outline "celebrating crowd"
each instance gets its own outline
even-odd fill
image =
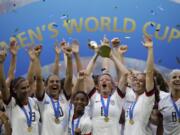
[[[11,55],[10,67],[6,78],[4,74],[4,64],[8,51],[5,47],[1,47],[0,54],[0,135],[180,135],[180,69],[174,69],[169,75],[168,80],[165,80],[161,74],[156,68],[154,64],[153,45],[152,39],[148,36],[144,36],[143,46],[147,51],[147,55],[146,68],[144,72],[138,71],[134,69],[128,69],[124,63],[124,53],[128,51],[128,46],[122,45],[119,38],[113,38],[110,42],[105,36],[100,45],[98,45],[93,41],[89,41],[89,48],[94,50],[94,54],[86,67],[83,67],[79,53],[80,47],[78,40],[73,40],[70,44],[65,41],[58,43],[54,46],[55,58],[52,73],[46,78],[43,77],[40,59],[42,50],[42,46],[30,47],[27,51],[30,62],[28,72],[26,77],[18,76],[13,75],[16,67],[16,59],[19,48],[15,40],[10,41],[9,52]],[[60,71],[65,73],[65,78],[60,78],[59,73],[60,67],[60,53],[64,53],[64,60],[66,67],[66,71]],[[93,69],[99,56],[103,59],[102,66],[99,74],[93,74]],[[115,78],[110,74],[110,69],[113,61],[117,75]],[[77,76],[73,70],[73,56],[77,67]]]

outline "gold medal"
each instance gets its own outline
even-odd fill
[[[28,126],[28,130],[27,128],[28,132],[30,132],[32,131],[32,127],[30,126]]]
[[[134,120],[132,119],[130,119],[129,122],[132,126],[134,124]]]
[[[106,116],[104,119],[105,122],[108,122],[109,120],[108,116],[107,118]]]
[[[60,123],[60,120],[57,118],[55,118],[55,123],[58,124]]]

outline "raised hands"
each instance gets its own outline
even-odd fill
[[[147,48],[152,48],[153,47],[153,43],[151,37],[146,35],[144,35],[143,39],[144,37],[144,42],[141,43]]]
[[[64,53],[67,57],[70,57],[72,54],[72,49],[64,39],[61,43],[61,48]]]
[[[118,50],[120,54],[123,54],[127,52],[128,48],[128,46],[126,45],[120,45]]]
[[[41,53],[42,49],[42,45],[37,45],[39,46],[34,47],[34,49],[36,56],[38,56],[39,57]]]
[[[73,40],[71,44],[72,52],[75,53],[79,53],[79,42],[77,40]]]
[[[54,46],[54,50],[56,55],[59,55],[61,51],[61,49],[59,45],[58,41],[56,41]]]
[[[86,79],[84,78],[88,75],[87,74],[86,70],[83,70],[79,71],[77,78],[80,80]]]
[[[102,40],[101,44],[104,45],[110,46],[110,42],[108,38],[104,35],[103,42]]]
[[[4,63],[5,59],[6,59],[7,53],[6,47],[2,47],[0,51],[0,63]]]
[[[9,49],[10,53],[14,56],[16,56],[19,48],[17,45],[17,44],[16,40],[12,40],[10,43],[10,48]]]
[[[115,47],[119,46],[121,42],[120,43],[120,39],[116,37],[117,38],[113,38],[111,41],[113,47]]]
[[[35,49],[33,49],[32,47],[28,49],[28,53],[31,60],[32,61],[34,61],[36,59],[38,55],[35,53]]]

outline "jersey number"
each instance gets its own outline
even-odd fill
[[[172,112],[172,122],[177,122],[177,119],[176,112]]]
[[[36,118],[35,112],[32,112],[32,122],[35,122]]]
[[[64,115],[63,111],[61,107],[62,106],[59,107],[60,117],[63,117]]]

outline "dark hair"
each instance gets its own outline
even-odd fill
[[[51,74],[46,78],[45,83],[45,85],[46,87],[51,76],[55,76],[59,77],[59,76],[55,74]]]
[[[98,76],[98,82],[100,78],[105,75],[109,76],[111,78],[112,82],[113,80],[112,76],[108,73],[102,73],[102,74]]]
[[[156,83],[156,85],[158,85],[160,90],[165,92],[169,92],[168,91],[169,88],[167,83],[162,75],[159,71],[155,70],[154,71],[154,79]]]
[[[64,86],[65,78],[63,78],[60,80],[61,84],[61,89],[64,89]]]
[[[83,94],[86,98],[87,102],[87,106],[89,102],[89,98],[87,94],[83,91],[78,91],[75,93],[74,94],[71,99],[72,103],[73,102],[75,98],[78,94]]]
[[[21,108],[22,105],[18,98],[17,99],[16,90],[22,82],[26,81],[27,80],[23,77],[18,77],[14,79],[10,82],[10,91],[11,97],[14,97],[16,101],[16,104],[20,106]]]

